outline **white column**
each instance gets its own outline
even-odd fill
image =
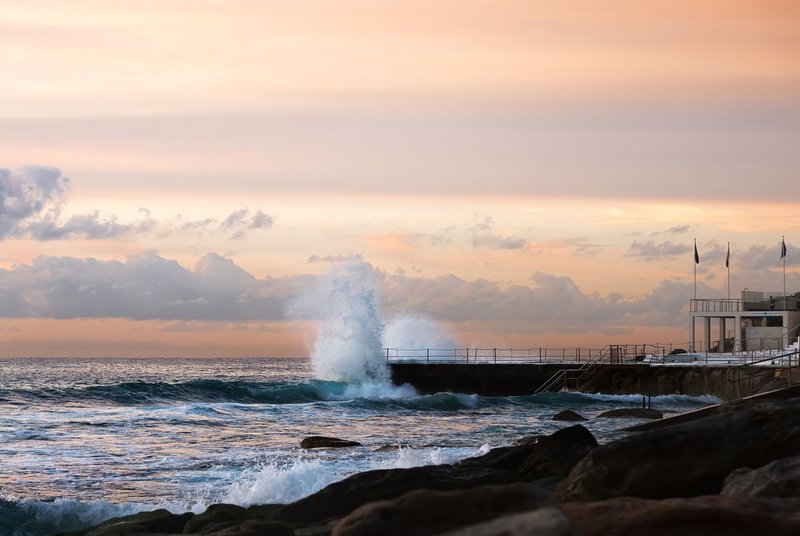
[[[710,351],[711,343],[711,317],[704,317],[704,325],[705,351]]]
[[[726,325],[726,317],[719,317],[719,329],[720,335],[719,352],[725,352],[725,346],[724,342],[726,337],[725,331]]]
[[[734,349],[740,351],[744,351],[742,340],[741,314],[737,314],[734,318],[734,339],[735,337],[734,345]]]

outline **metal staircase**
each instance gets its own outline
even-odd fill
[[[570,367],[559,370],[540,386],[536,389],[535,393],[573,389],[579,389],[580,385],[590,378],[601,364],[607,364],[620,363],[626,360],[629,348],[628,345],[606,345],[594,355],[589,360],[577,367]]]

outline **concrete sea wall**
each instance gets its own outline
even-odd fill
[[[752,367],[741,370],[741,382],[729,382],[729,367],[674,366],[626,365],[601,365],[582,387],[581,391],[611,394],[648,394],[654,396],[672,394],[683,394],[695,396],[709,394],[728,400],[750,395],[767,386],[775,380],[776,368]],[[393,382],[398,385],[408,383],[422,393],[451,392],[475,393],[484,396],[507,396],[531,394],[548,379],[566,365],[560,364],[405,364],[391,364]]]

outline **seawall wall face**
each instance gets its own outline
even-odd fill
[[[776,368],[752,367],[741,371],[742,382],[728,382],[730,368],[722,367],[626,365],[602,365],[580,389],[585,392],[613,394],[649,394],[653,396],[672,394],[683,394],[695,396],[709,394],[728,400],[750,395],[774,381]],[[424,394],[443,392],[475,393],[484,396],[512,396],[533,394],[537,388],[566,365],[560,364],[391,364],[393,382],[399,385],[408,383]]]

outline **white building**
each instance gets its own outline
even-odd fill
[[[782,349],[797,339],[800,329],[800,292],[784,296],[782,292],[761,292],[744,289],[740,299],[691,299],[689,309],[690,322],[689,331],[691,351],[720,352],[731,352],[772,349]],[[698,320],[700,320],[701,332],[697,333]]]

